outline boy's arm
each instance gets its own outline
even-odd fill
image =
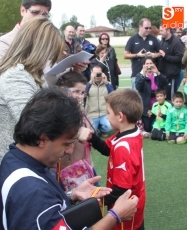
[[[114,185],[112,188],[112,192],[108,195],[104,197],[104,203],[105,205],[109,205],[115,203],[116,201],[119,197],[120,196],[125,192],[129,189],[127,189],[118,187],[119,186]]]
[[[169,134],[171,129],[171,112],[169,111],[168,110],[166,118],[165,127],[166,134]]]
[[[102,155],[109,156],[110,152],[110,150],[106,143],[101,138],[94,133],[92,136],[92,137],[89,141],[95,149],[101,153]]]
[[[131,167],[132,169],[132,163],[129,157],[129,152],[130,146],[129,148],[128,142],[123,142],[122,145],[116,148],[115,151],[112,156],[112,171],[109,167],[108,170],[107,186],[111,187],[109,185],[109,183],[112,183],[112,192],[104,198],[104,204],[107,205],[113,204],[118,198],[120,196],[127,190],[132,188],[132,172]],[[111,176],[112,178],[109,177]]]

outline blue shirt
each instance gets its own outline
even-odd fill
[[[4,157],[0,166],[0,188],[2,192],[0,200],[0,230],[22,230],[33,229],[50,230],[58,226],[59,222],[61,223],[63,219],[60,212],[70,206],[70,202],[63,189],[57,182],[46,166],[19,149],[12,143],[9,151]]]

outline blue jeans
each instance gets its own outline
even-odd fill
[[[94,129],[97,131],[98,130],[103,133],[107,133],[108,132],[112,129],[110,124],[105,114],[104,116],[102,116],[98,118],[92,118],[93,123],[94,127]]]
[[[135,83],[136,77],[131,77],[131,81],[132,89],[133,89],[137,90],[136,89]]]
[[[181,69],[180,73],[177,79],[176,80],[176,89],[178,90],[182,81],[184,77],[184,70]]]

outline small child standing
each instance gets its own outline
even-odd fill
[[[155,93],[157,102],[154,103],[151,110],[148,111],[148,116],[151,117],[155,120],[153,124],[153,129],[151,133],[151,139],[153,140],[157,140],[161,141],[165,140],[166,135],[165,132],[165,123],[168,110],[173,106],[168,102],[164,99],[166,99],[166,93],[163,89],[159,89],[155,91]]]
[[[167,115],[165,127],[166,133],[166,137],[169,143],[173,143],[182,144],[186,143],[187,135],[187,110],[184,106],[183,104],[184,102],[184,98],[182,93],[180,92],[176,92],[173,97],[172,104],[173,102],[173,107],[169,110]]]
[[[107,187],[113,188],[111,194],[106,196],[103,203],[108,206],[109,212],[119,223],[114,229],[119,230],[123,229],[128,230],[144,230],[144,222],[145,190],[144,164],[143,157],[143,151],[142,136],[140,131],[136,124],[137,120],[141,117],[143,110],[142,100],[138,93],[132,89],[116,90],[112,92],[105,97],[106,101],[107,117],[113,129],[118,132],[104,141],[102,140],[94,133],[90,141],[93,147],[106,156],[109,156],[107,172]],[[135,215],[132,221],[120,223],[119,219],[114,210],[112,208],[117,198],[129,189],[132,189],[132,195],[138,195],[139,201]]]

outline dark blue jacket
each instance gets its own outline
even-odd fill
[[[143,103],[143,115],[146,116],[150,106],[151,94],[154,93],[151,89],[151,80],[147,77],[145,77],[140,73],[136,75],[136,79],[135,84],[136,84],[136,88],[138,91],[142,99]],[[157,85],[159,89],[165,89],[168,83],[166,76],[162,74],[155,76],[154,81],[155,79],[155,84]]]
[[[54,228],[63,220],[62,216],[60,212],[70,206],[70,202],[62,188],[57,182],[45,165],[20,150],[13,144],[10,146],[10,150],[4,157],[1,163],[0,170],[0,188],[2,192],[0,200],[0,230],[27,230],[31,229],[34,230],[38,229],[45,230],[50,230]]]

